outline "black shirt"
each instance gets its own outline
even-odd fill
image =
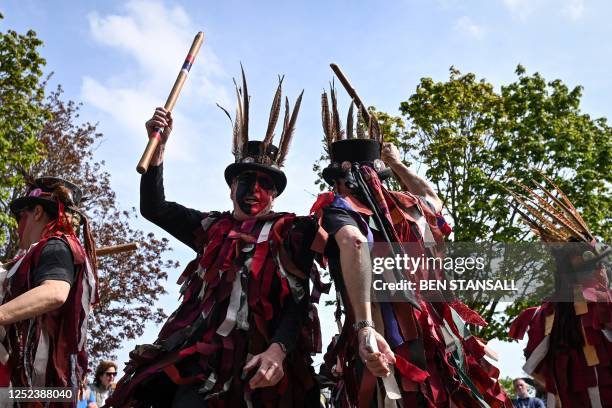
[[[140,210],[143,217],[157,225],[185,244],[198,252],[202,248],[196,248],[194,233],[200,226],[205,214],[197,210],[188,208],[177,203],[165,200],[165,196],[163,182],[163,164],[159,166],[150,166],[147,172],[141,177],[140,192]]]
[[[49,239],[46,243],[41,252],[39,260],[32,273],[34,286],[39,286],[44,280],[59,280],[67,282],[72,286],[75,276],[75,270],[72,253],[68,245],[63,241],[59,239]]]

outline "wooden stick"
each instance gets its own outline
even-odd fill
[[[204,32],[199,32],[195,37],[187,56],[174,84],[165,104],[164,108],[169,111],[172,111],[193,63],[198,53],[204,38]],[[153,155],[158,147],[164,128],[157,128],[150,136],[147,146],[137,166],[137,171],[141,174],[146,173]]]
[[[366,107],[359,96],[337,64],[331,62],[330,66],[333,71],[349,95],[355,102],[358,106],[361,111],[363,117],[369,123],[371,116]]]
[[[103,247],[96,249],[96,255],[97,257],[113,255],[138,249],[140,245],[138,242],[131,242],[133,243],[122,244],[110,246]]]

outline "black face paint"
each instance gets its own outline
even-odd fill
[[[270,178],[264,173],[251,171],[242,173],[236,178],[237,182],[236,189],[236,200],[239,207],[245,214],[251,215],[255,215],[264,209],[268,207],[273,197],[274,184]]]

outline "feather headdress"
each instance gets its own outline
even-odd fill
[[[217,104],[229,118],[233,128],[232,151],[236,163],[245,162],[253,162],[278,167],[282,167],[285,161],[294,132],[302,98],[303,90],[297,98],[294,108],[290,110],[289,100],[285,97],[285,108],[283,125],[279,142],[278,149],[274,148],[273,142],[282,104],[282,88],[283,76],[279,76],[279,81],[271,107],[266,132],[259,146],[259,154],[254,156],[247,147],[249,139],[250,96],[248,92],[247,83],[244,71],[241,64],[241,86],[234,80],[237,103],[234,120],[226,109]]]
[[[346,139],[370,139],[382,143],[382,136],[376,116],[370,113],[367,118],[364,118],[363,107],[358,105],[356,101],[351,101],[348,112],[346,122],[346,129],[342,130],[342,121],[339,114],[336,92],[333,81],[330,85],[329,99],[327,92],[324,90],[321,96],[322,118],[322,124],[324,136],[323,142],[325,150],[328,154],[331,150],[331,145],[335,142]],[[357,119],[354,118],[354,108],[357,107]],[[330,107],[330,99],[331,101],[331,110]]]
[[[515,190],[507,189],[516,201],[513,205],[524,221],[536,235],[546,242],[559,242],[576,241],[594,243],[596,239],[579,213],[569,199],[550,178],[543,174],[544,184],[532,180],[534,188],[529,187],[515,180]]]

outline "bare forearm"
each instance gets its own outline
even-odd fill
[[[372,266],[367,244],[364,237],[355,236],[354,231],[344,229],[355,227],[344,227],[338,232],[336,236],[340,249],[340,260],[343,280],[347,291],[354,315],[355,321],[372,320],[370,300]]]
[[[1,306],[0,307],[0,325],[7,325],[19,321],[31,318],[59,308],[65,301],[71,286],[67,282],[59,281],[45,281],[41,285],[34,288]]]
[[[416,195],[423,196],[434,206],[435,210],[439,212],[442,208],[442,204],[437,194],[432,185],[418,175],[402,163],[400,162],[390,163],[390,166],[394,172],[400,179],[401,182],[408,191]]]

